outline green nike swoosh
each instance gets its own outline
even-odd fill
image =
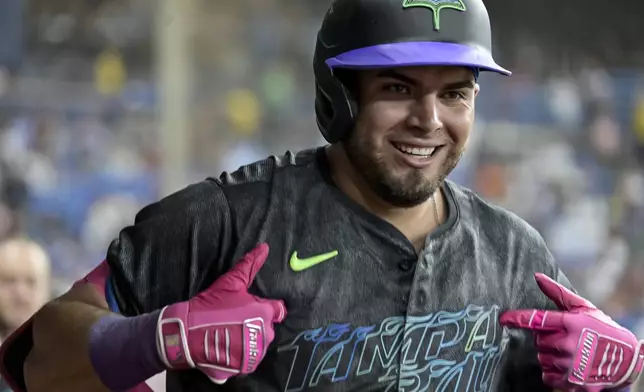
[[[297,251],[294,251],[291,257],[289,262],[290,266],[293,271],[300,272],[337,256],[339,251],[335,250],[334,251],[302,259],[298,258]]]

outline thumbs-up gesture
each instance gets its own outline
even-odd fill
[[[561,390],[599,392],[606,389],[623,388],[633,383],[641,372],[644,361],[644,350],[642,343],[629,331],[619,325],[588,301],[559,284],[545,275],[537,273],[535,279],[542,292],[555,303],[560,311],[532,310],[513,310],[505,312],[500,319],[501,324],[508,327],[525,329],[533,331],[544,383],[549,386]]]
[[[207,375],[214,383],[222,384],[230,377],[254,372],[266,353],[267,348],[274,338],[273,324],[283,321],[286,315],[286,308],[282,301],[259,298],[248,293],[248,289],[267,258],[269,249],[267,244],[261,244],[247,254],[228,272],[220,277],[207,289],[188,301],[174,304],[163,309],[159,319],[157,330],[160,357],[169,369],[180,369],[197,368]]]

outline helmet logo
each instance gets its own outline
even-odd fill
[[[466,11],[466,7],[463,0],[403,0],[403,8],[419,7],[423,7],[431,9],[433,13],[433,20],[434,28],[436,31],[440,30],[440,11],[443,9],[452,9],[460,11]]]

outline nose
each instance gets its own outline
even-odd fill
[[[436,96],[432,94],[428,94],[414,102],[413,106],[410,111],[410,114],[408,118],[408,125],[425,133],[431,133],[440,129],[443,127],[438,106],[440,104]]]

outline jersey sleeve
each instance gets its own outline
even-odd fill
[[[534,230],[530,235],[525,245],[530,248],[518,253],[523,256],[517,262],[527,267],[522,277],[524,287],[519,288],[520,292],[516,306],[517,309],[538,309],[557,310],[555,304],[540,291],[534,279],[534,272],[542,272],[573,291],[575,291],[565,274],[558,268],[552,255],[542,237]],[[508,348],[508,356],[506,376],[508,390],[519,392],[549,392],[553,389],[544,385],[542,379],[542,370],[537,358],[537,352],[534,342],[534,334],[530,331],[519,329],[507,329],[511,339]]]
[[[106,299],[112,310],[130,316],[151,312],[167,305],[189,299],[222,274],[221,267],[226,260],[235,236],[230,210],[225,196],[217,181],[209,179],[186,188],[146,207],[137,214],[134,225],[124,228],[109,247],[106,258],[110,272],[105,288]]]

